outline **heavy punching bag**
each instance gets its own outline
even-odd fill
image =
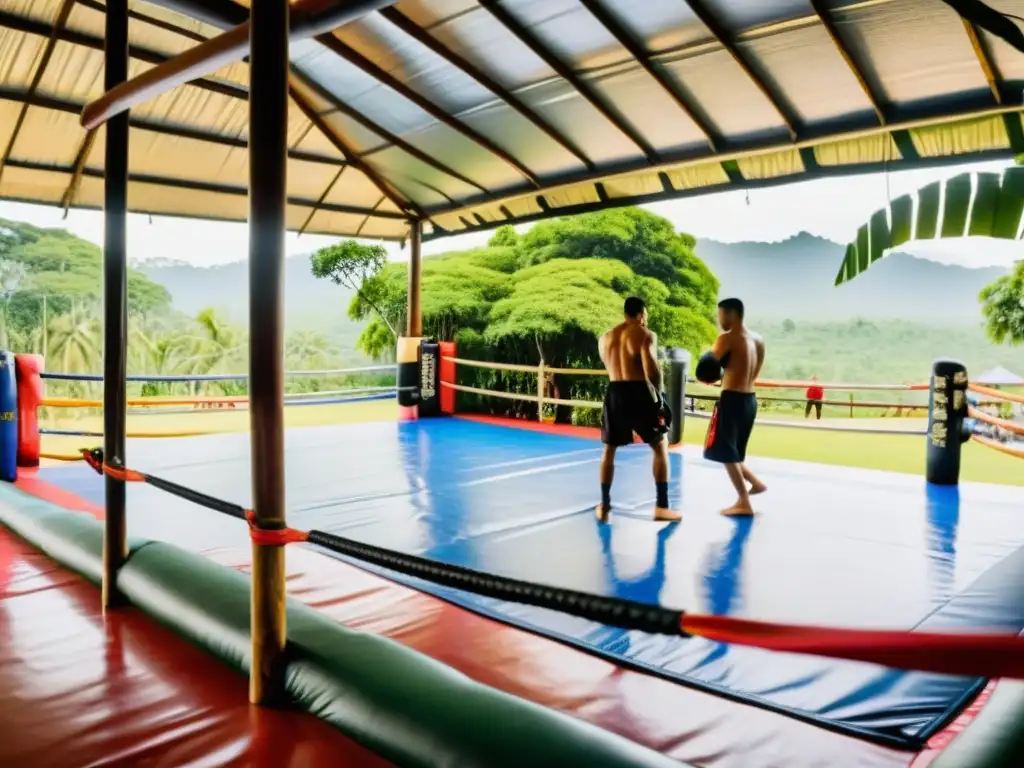
[[[15,482],[17,475],[18,428],[17,417],[17,389],[14,354],[7,351],[0,351],[0,479],[9,482]]]
[[[957,485],[959,478],[962,444],[971,437],[964,423],[968,410],[967,393],[968,379],[966,367],[960,362],[948,360],[938,360],[934,362],[929,391],[929,415],[926,456],[926,478],[928,482],[940,485]]]

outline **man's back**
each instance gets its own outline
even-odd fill
[[[759,335],[742,327],[734,328],[723,335],[726,339],[728,362],[723,375],[722,390],[742,392],[753,392],[755,382],[764,359],[764,341]]]
[[[646,377],[643,362],[643,355],[645,347],[650,344],[650,331],[636,323],[621,323],[605,333],[599,341],[600,356],[607,369],[610,381],[644,381]]]

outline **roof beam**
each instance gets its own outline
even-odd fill
[[[311,210],[308,216],[298,231],[300,237],[305,231],[318,211],[320,210],[326,198],[337,184],[344,172],[348,166],[342,166],[337,173],[328,184],[318,199],[316,204]]]
[[[1001,79],[995,65],[990,56],[979,33],[972,22],[962,17],[962,22],[970,43],[997,105],[1003,103],[1000,85]]]
[[[843,41],[832,13],[823,0],[810,0],[811,7],[825,28],[834,45],[858,83],[868,100],[881,126],[886,124],[886,116],[883,109],[881,100],[873,91],[852,53]]]
[[[52,33],[50,26],[38,21],[25,18],[0,10],[0,27],[23,32],[33,35],[45,37],[53,35],[56,41],[64,42],[100,52],[104,51],[104,42],[101,38],[77,31],[61,28]],[[201,78],[188,83],[196,87],[230,97],[244,100],[248,100],[248,90],[239,85],[206,78]],[[143,47],[129,44],[129,57],[151,64],[160,64],[166,62],[170,57]]]
[[[532,171],[488,138],[455,117],[441,109],[429,100],[343,42],[333,34],[318,35],[315,39],[338,56],[414,104],[435,119],[496,156],[519,172],[535,186],[539,186],[539,181]]]
[[[439,56],[492,93],[580,161],[589,169],[594,169],[595,165],[578,146],[560,131],[527,106],[524,102],[478,67],[446,46],[426,30],[419,26],[394,6],[382,10],[380,14],[403,32]]]
[[[64,211],[64,218],[66,218],[77,191],[90,154],[98,134],[97,130],[87,131],[78,151],[73,166],[72,177],[61,199],[61,205]]]
[[[367,163],[358,157],[354,153],[346,144],[330,127],[302,95],[291,85],[296,76],[289,71],[289,90],[291,97],[307,117],[335,147],[345,158],[348,163],[364,173],[377,188],[402,211],[411,211],[421,218],[426,217],[421,208],[412,201],[407,199],[394,189]]]
[[[132,128],[171,136],[244,149],[248,147],[247,139],[230,136],[207,130],[152,121],[144,118],[130,117],[129,124]],[[0,87],[0,100],[14,101],[35,107],[79,115],[84,107],[82,103],[69,101],[27,92]],[[336,157],[292,149],[288,151],[289,159],[299,161],[333,165],[343,164],[344,161]]]
[[[29,95],[34,95],[40,83],[51,58],[60,33],[64,28],[74,6],[75,0],[63,0],[56,16],[52,27],[48,31],[48,38],[28,90]],[[17,141],[28,111],[29,105],[23,102],[6,147],[0,159],[0,180],[2,180],[4,169],[9,160],[13,149]]]
[[[791,140],[795,141],[799,138],[796,128],[797,120],[782,103],[781,99],[754,70],[746,55],[739,49],[737,35],[730,32],[721,24],[704,4],[704,0],[684,0],[696,16],[736,62],[747,77],[761,92],[778,114],[789,133]]]
[[[539,58],[543,61],[575,90],[609,122],[630,140],[644,155],[650,161],[658,159],[658,153],[646,138],[623,118],[616,114],[609,106],[602,95],[590,84],[578,75],[544,46],[536,36],[496,0],[479,0],[480,6],[485,9]]]
[[[678,84],[672,81],[651,58],[649,53],[637,39],[597,0],[581,0],[582,4],[595,18],[643,68],[702,132],[707,140],[711,151],[715,152],[723,141],[709,121],[699,114],[697,106]]]
[[[318,97],[329,103],[334,111],[344,115],[358,123],[368,130],[380,136],[392,145],[401,149],[427,165],[472,187],[486,193],[486,188],[447,165],[437,160],[400,137],[367,118],[360,112],[343,103],[325,88],[292,65],[291,72],[303,85],[316,93]],[[373,152],[356,153],[360,158],[364,158]],[[324,116],[330,112],[322,112],[320,116]],[[386,146],[372,151],[389,148]]]
[[[245,197],[250,192],[246,186],[240,186],[167,177],[150,174],[130,173],[129,182],[163,186],[185,190]],[[405,214],[388,211],[382,211],[344,204],[320,203],[322,210],[355,215],[367,215],[390,220],[408,220]],[[54,173],[71,174],[75,172],[74,166],[56,166],[48,164],[16,160],[12,160],[8,163],[11,168]],[[291,205],[306,207],[317,206],[318,202],[307,198],[290,196],[287,201]],[[86,167],[81,170],[81,177],[101,179],[105,176],[103,169]],[[166,213],[171,216],[176,214]]]

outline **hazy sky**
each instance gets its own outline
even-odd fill
[[[1011,161],[811,181],[762,190],[722,192],[684,200],[656,203],[645,207],[671,220],[676,228],[700,237],[729,242],[748,240],[775,241],[806,231],[845,244],[873,212],[891,200],[929,183],[967,170],[998,171],[1011,165]],[[131,259],[168,258],[205,266],[247,259],[247,225],[131,215],[128,224],[129,254]],[[935,242],[901,249],[944,262],[975,266],[1009,265],[1024,255],[1024,243],[973,239]],[[62,227],[96,244],[102,243],[103,225],[101,212],[71,210],[66,220],[58,208],[0,202],[0,218],[19,220],[46,227]],[[491,232],[445,238],[424,245],[424,254],[472,247],[485,243]],[[308,253],[332,242],[335,238],[287,235],[288,255]],[[395,245],[388,245],[395,258],[404,258]]]

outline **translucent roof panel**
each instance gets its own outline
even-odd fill
[[[947,3],[931,0],[402,0],[317,38],[294,42],[291,48],[288,183],[288,226],[305,232],[403,240],[413,220],[423,219],[427,237],[620,205],[833,175],[1024,154],[1024,54],[989,32],[965,23]],[[0,0],[0,198],[67,207],[100,207],[104,166],[103,129],[88,136],[79,119],[83,107],[103,93],[104,3],[98,0]],[[248,65],[238,61],[142,104],[131,111],[129,205],[138,212],[243,221],[247,214]],[[130,8],[130,75],[137,75],[240,23],[248,14],[247,0],[132,0]],[[988,0],[997,11],[1024,17],[1024,0]]]

